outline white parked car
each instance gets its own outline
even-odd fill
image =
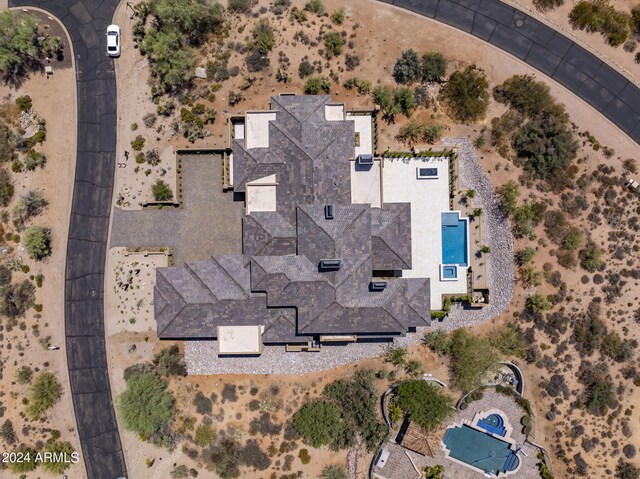
[[[107,52],[110,57],[116,57],[120,56],[121,51],[120,40],[121,34],[121,30],[119,26],[115,25],[111,25],[107,27],[107,34],[106,32],[107,40]]]

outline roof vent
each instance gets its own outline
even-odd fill
[[[359,154],[357,160],[359,165],[373,165],[374,162],[374,158],[372,154]]]
[[[329,204],[324,206],[324,212],[325,218],[326,220],[330,220],[334,219],[334,210],[333,205]]]
[[[336,271],[340,269],[340,260],[338,259],[321,259],[319,265],[319,269],[322,271]]]
[[[386,281],[372,281],[370,284],[370,290],[373,291],[382,291],[386,289],[387,283]]]

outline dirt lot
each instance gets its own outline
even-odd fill
[[[34,109],[46,120],[47,138],[40,149],[47,157],[46,165],[31,172],[10,173],[16,189],[12,201],[3,211],[11,212],[16,201],[27,191],[40,190],[48,202],[44,212],[27,223],[51,227],[53,254],[44,261],[32,261],[22,246],[8,240],[2,247],[9,250],[3,257],[3,263],[13,258],[29,268],[28,274],[18,270],[13,273],[14,282],[43,275],[42,287],[36,290],[36,304],[42,304],[42,314],[30,309],[24,318],[19,318],[18,327],[8,328],[6,318],[2,322],[4,328],[0,341],[2,352],[2,376],[0,383],[3,419],[11,419],[20,441],[32,447],[39,440],[46,441],[50,436],[48,429],[60,430],[62,440],[70,441],[76,450],[80,450],[68,381],[64,335],[64,278],[66,245],[75,166],[76,126],[75,74],[72,69],[60,64],[54,64],[54,75],[48,79],[43,75],[33,75],[17,91],[4,86],[0,87],[2,103],[14,103],[16,96],[31,95]],[[28,391],[28,386],[15,384],[16,370],[23,366],[29,366],[35,371],[50,371],[55,373],[63,387],[62,399],[46,414],[46,421],[34,423],[20,417],[25,407],[20,403]],[[71,477],[85,478],[84,464],[80,463],[67,470]],[[50,344],[60,346],[61,350],[47,351],[39,341],[47,338]],[[14,230],[10,223],[3,225],[6,234]],[[14,447],[4,445],[2,451],[11,451]],[[0,472],[0,477],[7,477],[8,472]],[[50,477],[46,473],[40,472],[41,477]],[[4,165],[9,171],[12,165]]]
[[[226,140],[226,116],[268,107],[268,96],[284,91],[301,93],[305,81],[298,77],[297,66],[305,54],[311,63],[320,61],[323,77],[333,70],[341,81],[332,83],[331,93],[336,101],[345,101],[349,108],[371,107],[371,96],[359,96],[341,85],[348,77],[355,76],[369,80],[374,84],[394,84],[390,74],[395,60],[403,49],[440,51],[449,59],[451,70],[475,63],[485,70],[492,87],[514,74],[537,73],[526,65],[489,45],[451,28],[378,2],[355,0],[347,5],[347,19],[343,26],[331,26],[328,19],[309,15],[309,22],[293,26],[286,15],[280,19],[266,13],[278,35],[268,71],[254,75],[256,80],[248,89],[240,90],[249,75],[241,54],[232,50],[228,67],[238,66],[241,74],[222,82],[213,99],[209,96],[211,80],[196,80],[195,98],[218,111],[215,123],[205,127],[208,136],[192,146],[220,147]],[[557,352],[556,343],[538,331],[534,339],[548,355],[561,357],[564,363],[552,367],[523,365],[527,378],[527,393],[537,412],[536,439],[551,450],[562,441],[565,455],[571,459],[582,447],[567,437],[574,421],[584,424],[586,437],[596,436],[606,422],[571,406],[569,400],[559,404],[556,421],[546,421],[545,416],[554,400],[541,391],[539,383],[553,372],[562,372],[570,391],[581,391],[575,375],[582,358],[569,347],[570,355]],[[169,132],[170,119],[157,118],[159,133],[144,128],[141,117],[154,111],[146,83],[148,75],[145,61],[129,43],[131,22],[128,13],[121,7],[116,18],[125,30],[123,55],[117,66],[119,85],[125,85],[119,108],[119,152],[129,148],[129,143],[142,131],[147,139],[146,147],[156,147],[161,150],[192,145],[184,138]],[[198,388],[208,397],[214,392],[220,399],[225,382],[245,389],[236,402],[224,402],[224,423],[219,428],[248,429],[246,420],[256,413],[246,411],[253,384],[262,392],[277,384],[285,401],[276,416],[279,422],[284,420],[283,411],[294,406],[293,387],[297,384],[300,393],[346,373],[349,367],[327,373],[300,378],[278,377],[200,377],[177,380],[175,385],[182,417],[195,416],[190,399]],[[637,153],[637,145],[589,106],[558,84],[541,75],[535,76],[550,85],[552,94],[565,106],[578,131],[589,131],[604,145],[614,149],[616,153],[608,159],[586,143],[579,153],[579,173],[591,177],[598,164],[606,164],[614,168],[616,176],[623,175],[622,162]],[[125,385],[121,375],[125,367],[150,357],[156,343],[151,333],[124,332],[109,337],[113,394],[119,394]],[[155,477],[166,477],[173,463],[197,467],[197,463],[178,452],[172,454],[142,442],[131,433],[122,432],[130,474],[149,475],[145,459],[157,459],[151,468]],[[330,61],[322,60],[317,47],[303,46],[293,38],[298,30],[315,42],[321,28],[343,30],[354,42],[354,48],[346,51],[360,57],[360,65],[351,72],[344,71],[344,55]],[[639,447],[637,421],[631,415],[632,437],[623,437],[617,421],[598,449],[581,455],[590,464],[589,477],[605,477],[620,456],[620,448],[629,442]],[[629,339],[639,339],[630,315],[638,302],[638,282],[630,280],[611,304],[603,305],[602,316],[607,326]],[[585,285],[581,281],[586,272],[577,267],[571,270],[561,269],[562,280],[567,284],[568,293],[563,303],[566,310],[578,313],[586,307],[588,298],[603,295],[590,279]],[[154,170],[147,178],[141,168],[134,176],[135,155],[131,154],[126,168],[117,169],[118,190],[133,208],[139,198],[132,198],[127,191],[144,190],[160,170]],[[419,109],[413,116],[450,125],[449,136],[467,135],[474,139],[504,107],[493,102],[483,124],[464,126],[451,124],[439,111]],[[517,180],[521,171],[487,147],[481,150],[483,166],[497,187],[510,179]],[[220,43],[212,43],[206,54],[210,59],[228,42],[245,42],[255,19],[238,16],[231,19],[229,32]],[[517,240],[516,250],[532,244],[540,248],[533,263],[539,271],[549,261],[552,270],[560,269],[552,252],[556,247],[546,240],[541,226],[535,242]],[[525,300],[534,289],[545,294],[555,293],[556,288],[545,282],[537,288],[517,286],[512,307],[492,323],[499,324],[510,320],[522,310]],[[586,221],[586,213],[572,219],[573,223],[586,229],[596,243],[611,247],[609,236],[613,228],[603,225],[596,227]],[[400,116],[395,124],[380,123],[379,150],[402,148],[394,138],[405,119]],[[637,69],[630,54],[604,46],[599,36],[578,33],[629,69]],[[310,449],[315,469],[302,468],[295,453],[294,472],[297,466],[312,478],[316,468],[333,460],[344,461],[345,456]],[[629,381],[619,381],[625,384],[619,411],[638,410],[640,398]],[[548,201],[550,209],[560,201],[558,195],[522,187],[522,199]],[[446,376],[441,363],[426,357],[427,371]],[[559,460],[554,460],[554,472],[558,478],[574,477]],[[277,69],[288,64],[289,84],[278,83],[275,77]],[[245,100],[232,107],[227,103],[230,91],[242,91]],[[612,261],[611,253],[606,254],[610,272],[624,267],[625,260]],[[611,377],[618,379],[622,365],[608,361]],[[340,1],[329,0],[324,3],[329,12],[345,5]],[[597,201],[594,183],[585,196],[591,205]],[[628,194],[619,186],[614,187],[621,198]],[[359,466],[363,472],[370,457],[366,456]],[[212,414],[218,414],[222,403],[216,403]],[[140,124],[135,132],[129,127],[134,121]],[[486,324],[475,329],[485,334]],[[630,205],[637,205],[637,199],[628,198]],[[263,438],[262,448],[268,447],[269,440]],[[293,5],[301,8],[304,3],[294,0]],[[637,261],[637,251],[627,260]],[[397,32],[416,32],[410,35],[398,35]],[[568,340],[571,333],[566,333],[560,341]],[[244,33],[237,27],[247,23]],[[245,471],[244,477],[256,477]],[[557,439],[558,430],[564,439]]]

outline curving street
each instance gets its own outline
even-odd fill
[[[118,4],[118,0],[9,0],[13,7],[35,6],[49,11],[63,22],[71,36],[75,56],[77,80],[78,135],[77,158],[65,275],[65,329],[68,366],[77,425],[88,477],[92,479],[114,479],[127,473],[110,390],[104,332],[103,294],[105,261],[114,176],[116,140],[116,85],[112,62],[106,56],[103,36]],[[444,23],[469,33],[506,51],[562,84],[595,108],[640,144],[640,90],[623,76],[596,57],[561,34],[526,14],[497,0],[380,0]]]
[[[584,100],[616,125],[640,145],[640,89],[621,74],[591,53],[552,28],[521,11],[498,0],[379,0],[441,22],[466,32],[513,55],[561,84]]]
[[[126,468],[110,390],[104,332],[103,301],[104,270],[114,174],[116,139],[116,84],[112,61],[107,58],[103,36],[118,4],[118,0],[80,0],[73,3],[62,0],[10,0],[10,7],[32,6],[42,8],[61,20],[70,34],[75,57],[77,82],[77,148],[76,167],[66,261],[65,284],[65,327],[67,358],[72,396],[80,441],[87,474],[90,479],[113,479],[126,475]]]

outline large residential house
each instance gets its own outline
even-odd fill
[[[259,354],[265,345],[287,345],[288,350],[314,350],[326,342],[346,342],[362,340],[389,340],[430,324],[431,307],[441,308],[440,290],[436,299],[431,297],[433,281],[466,291],[466,258],[446,267],[461,268],[460,272],[443,271],[442,258],[420,252],[428,238],[416,238],[411,226],[421,219],[411,216],[425,206],[384,199],[400,195],[384,190],[380,159],[373,156],[372,115],[350,114],[343,104],[333,103],[330,96],[305,96],[284,95],[272,97],[269,111],[247,112],[244,118],[233,125],[231,179],[235,193],[245,197],[241,254],[217,256],[175,267],[157,269],[154,304],[158,335],[164,339],[217,339],[219,354]],[[448,177],[448,162],[436,161],[423,175]],[[390,182],[402,182],[403,164],[390,178]],[[412,181],[421,175],[412,164]],[[448,191],[442,208],[448,209]],[[451,225],[463,220],[457,214]],[[411,185],[399,186],[412,192]]]

